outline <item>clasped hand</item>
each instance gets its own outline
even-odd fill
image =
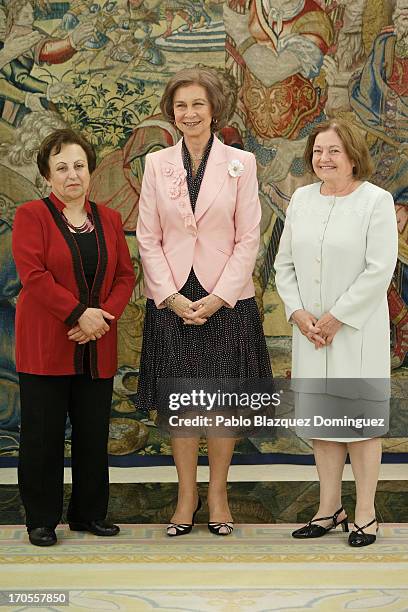
[[[316,349],[318,349],[331,344],[335,335],[343,324],[329,313],[326,313],[318,319],[308,311],[304,310],[297,310],[292,315],[293,320],[301,332],[310,342],[314,344]]]
[[[185,325],[202,325],[206,323],[209,317],[219,310],[225,304],[224,300],[213,294],[210,294],[199,300],[193,302],[181,294],[178,294],[171,303],[171,310],[181,318],[182,318]]]
[[[77,325],[75,326],[67,333],[69,340],[75,341],[80,344],[84,344],[92,340],[100,339],[110,328],[105,319],[112,320],[115,318],[112,314],[99,308],[87,308],[81,316],[79,317]]]

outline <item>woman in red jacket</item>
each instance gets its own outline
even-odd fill
[[[47,199],[28,202],[17,209],[13,228],[13,254],[23,287],[18,299],[16,311],[16,365],[20,380],[21,424],[19,467],[19,487],[26,514],[26,521],[30,542],[41,547],[56,543],[55,528],[61,517],[63,497],[64,439],[66,417],[68,413],[72,426],[72,492],[67,517],[71,530],[85,531],[104,536],[117,535],[119,528],[105,520],[109,493],[107,446],[113,379],[117,366],[117,322],[130,298],[134,285],[134,273],[119,214],[115,211],[89,202],[86,196],[92,171],[95,167],[95,152],[89,143],[73,130],[58,130],[46,138],[41,145],[37,159],[39,169],[53,191]]]

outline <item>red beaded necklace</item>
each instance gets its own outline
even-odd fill
[[[75,226],[72,224],[70,222],[66,217],[64,213],[62,211],[62,215],[65,222],[70,229],[71,230],[75,233],[89,233],[93,231],[94,229],[93,220],[92,222],[92,218],[88,213],[84,223],[80,226]]]

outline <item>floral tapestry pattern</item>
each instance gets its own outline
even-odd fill
[[[119,368],[115,381],[109,446],[112,456],[170,455],[169,441],[155,427],[155,406],[147,415],[138,412],[134,402],[140,358],[144,314],[143,277],[135,234],[139,198],[146,154],[175,144],[181,135],[160,113],[159,100],[167,79],[180,68],[201,64],[215,69],[223,81],[228,109],[228,123],[218,134],[225,143],[253,152],[257,160],[262,213],[261,244],[254,273],[256,293],[275,376],[289,377],[291,332],[275,289],[273,263],[292,190],[314,180],[305,167],[302,156],[309,131],[327,117],[342,116],[364,131],[376,166],[373,181],[393,193],[399,231],[399,259],[388,297],[392,327],[392,354],[393,382],[398,397],[398,383],[408,375],[408,164],[405,152],[408,142],[407,122],[408,26],[397,2],[374,0],[120,0],[0,0],[0,456],[18,456],[19,434],[19,398],[14,356],[14,311],[20,287],[11,252],[11,234],[16,208],[26,201],[48,195],[47,186],[36,168],[36,155],[41,141],[56,128],[69,126],[85,135],[97,149],[97,167],[91,179],[90,198],[99,204],[119,210],[137,276],[135,291],[120,321],[118,346]],[[189,200],[184,168],[163,166],[162,171],[170,200],[188,228],[196,227]],[[294,436],[240,441],[236,453],[268,453],[311,454],[311,444]],[[242,164],[231,162],[228,172],[234,181],[246,171]],[[398,452],[408,452],[408,439],[399,440]],[[67,425],[66,448],[70,453],[70,429]],[[391,439],[384,444],[392,453],[394,445]],[[199,453],[207,452],[203,441]]]

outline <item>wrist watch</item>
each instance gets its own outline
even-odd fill
[[[180,293],[176,292],[165,299],[165,304],[167,308],[170,308],[176,298],[179,294]]]

